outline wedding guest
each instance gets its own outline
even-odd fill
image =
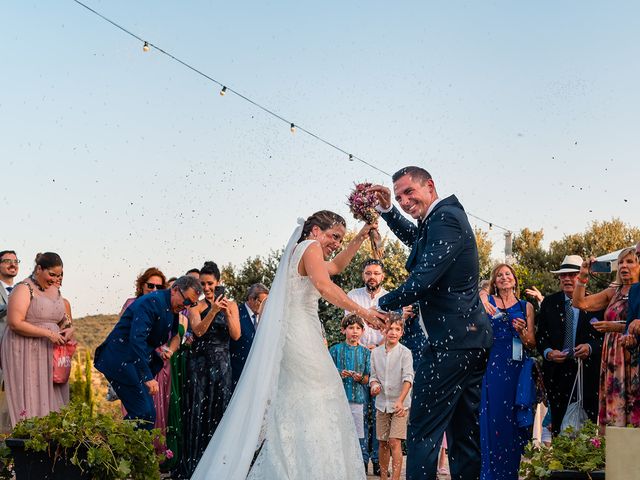
[[[45,416],[52,411],[57,411],[69,402],[69,382],[63,384],[53,383],[53,346],[66,343],[69,331],[62,328],[67,321],[65,314],[65,304],[57,287],[57,282],[63,272],[63,262],[58,254],[51,252],[36,255],[35,268],[29,277],[15,286],[9,298],[7,319],[8,327],[2,340],[1,354],[8,406],[12,426],[24,418]]]
[[[399,342],[404,330],[404,322],[400,316],[391,316],[387,324],[385,343],[372,351],[371,360],[370,392],[376,399],[376,433],[379,443],[379,454],[381,473],[381,480],[387,480],[390,455],[392,460],[392,480],[399,480],[403,461],[401,441],[406,439],[408,414],[411,406],[411,391],[414,375],[412,356],[410,350]]]
[[[164,361],[162,369],[156,374],[155,379],[158,383],[158,391],[153,396],[153,401],[156,413],[154,428],[160,429],[162,436],[166,437],[166,432],[170,399],[171,383],[171,363],[168,357]],[[155,267],[150,267],[137,277],[135,284],[135,297],[126,300],[121,310],[120,315],[137,299],[154,291],[165,289],[166,281],[165,276],[162,271]],[[158,354],[162,355],[163,351],[165,352],[165,357],[168,350],[168,344],[166,343],[158,348]],[[164,445],[158,442],[157,447],[158,453],[164,453],[165,449]],[[123,410],[123,413],[126,417],[127,412]],[[169,341],[169,335],[166,340]]]
[[[350,406],[364,458],[365,446],[363,441],[365,436],[364,423],[364,411],[363,407],[369,395],[364,394],[369,381],[370,365],[370,351],[359,343],[364,332],[365,324],[363,319],[354,314],[348,314],[341,322],[341,332],[345,337],[345,341],[332,346],[330,350],[330,354],[341,376],[346,395]],[[364,462],[365,472],[368,468],[368,461]]]
[[[582,257],[575,255],[567,255],[564,259],[559,269],[551,272],[558,275],[561,291],[545,297],[536,316],[537,331],[536,336],[536,348],[543,357],[542,375],[551,414],[551,430],[553,435],[558,435],[568,404],[577,371],[577,363],[574,359],[581,359],[583,363],[584,393],[584,408],[590,420],[596,423],[598,416],[598,388],[603,335],[589,324],[591,319],[602,319],[602,312],[590,313],[574,304],[577,278],[582,264]]]
[[[616,279],[611,286],[595,294],[585,296],[585,290],[590,278],[590,267],[595,258],[582,262],[572,302],[579,308],[589,311],[596,311],[606,308],[603,320],[592,324],[593,328],[604,334],[600,372],[598,422],[602,429],[606,425],[623,427],[630,424],[636,427],[640,426],[640,398],[637,385],[638,372],[637,353],[634,349],[625,349],[620,340],[626,329],[629,292],[632,284],[638,282],[640,274],[640,266],[634,247],[622,249],[618,256]]]
[[[497,311],[492,315],[488,313],[492,323],[494,341],[491,349],[487,368],[482,384],[480,414],[480,430],[482,459],[481,480],[517,480],[520,460],[530,436],[529,425],[524,426],[519,424],[517,413],[519,408],[516,404],[516,397],[525,359],[524,349],[531,349],[535,347],[534,309],[530,303],[518,298],[519,286],[515,270],[510,265],[502,263],[493,268],[490,280],[488,301]],[[529,374],[528,381],[532,381]]]
[[[239,340],[241,333],[238,306],[223,293],[215,294],[220,281],[220,271],[216,263],[209,261],[200,270],[200,280],[205,298],[189,312],[189,323],[195,337],[192,345],[187,371],[188,379],[187,388],[191,411],[188,412],[185,429],[185,444],[183,460],[184,475],[189,478],[195,469],[226,409],[232,393],[232,378],[229,347],[230,339]]]
[[[156,414],[152,396],[158,392],[159,386],[155,377],[162,367],[165,359],[179,348],[178,325],[178,312],[198,304],[198,296],[203,292],[199,282],[191,277],[184,276],[179,278],[170,290],[156,290],[139,298],[126,309],[105,341],[96,349],[94,363],[95,367],[104,374],[118,395],[127,411],[127,418],[143,420],[142,428],[152,429],[155,421]],[[157,348],[166,343],[171,332],[172,338],[169,344],[169,350],[158,355]]]
[[[193,278],[199,279],[200,275],[200,269],[196,268],[191,268],[193,269],[188,270],[185,275],[195,277]]]
[[[178,277],[171,277],[167,279],[166,284],[166,288],[171,288],[173,284],[177,278]]]
[[[626,335],[628,341],[630,339],[629,346],[636,346],[637,342],[637,338],[640,334],[640,282],[631,286],[629,293],[629,308],[627,318],[627,330],[629,335]],[[636,257],[640,260],[640,242],[638,242],[635,247]]]
[[[241,334],[239,339],[230,341],[230,354],[232,377],[232,391],[234,390],[241,374],[252,344],[263,302],[267,299],[269,291],[267,287],[259,282],[250,286],[246,296],[247,300],[243,305],[239,307],[239,317],[241,329]]]
[[[14,280],[18,273],[20,260],[17,257],[15,251],[11,250],[0,251],[0,344],[6,328],[6,322],[8,297],[14,287]],[[2,370],[0,365],[0,433],[9,433],[11,430],[11,425],[5,392],[5,388]]]
[[[347,293],[348,297],[360,306],[367,308],[377,307],[378,299],[388,292],[382,285],[385,279],[384,266],[381,260],[370,258],[363,263],[361,275],[364,287],[353,289]],[[374,475],[380,475],[380,470],[378,454],[379,446],[376,436],[375,411],[375,399],[370,395],[369,390],[365,389],[366,400],[364,404],[364,437],[361,441],[363,460],[366,466],[371,461]],[[371,327],[365,323],[364,331],[359,343],[370,350],[384,343],[384,336],[380,331]]]

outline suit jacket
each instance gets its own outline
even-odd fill
[[[640,283],[636,283],[631,286],[629,293],[628,301],[627,324],[627,329],[632,321],[636,319],[640,319]]]
[[[536,317],[537,330],[536,335],[536,348],[544,358],[544,351],[548,348],[562,351],[564,344],[565,320],[565,294],[561,291],[546,297],[543,301]],[[587,343],[591,348],[591,354],[583,363],[585,371],[585,376],[595,375],[599,370],[604,334],[600,333],[590,325],[590,320],[594,318],[602,320],[604,311],[590,312],[580,310],[575,337],[575,345]],[[546,375],[553,374],[553,370],[560,368],[561,364],[544,359],[542,372]]]
[[[230,340],[230,353],[233,384],[235,385],[240,377],[242,371],[251,347],[255,333],[255,329],[246,304],[244,304],[239,307],[240,314],[241,337],[237,340]]]
[[[478,295],[479,270],[478,255],[474,232],[462,207],[455,196],[450,196],[438,202],[425,220],[415,225],[402,215],[395,207],[382,216],[396,236],[411,249],[406,265],[409,275],[406,281],[395,290],[380,298],[379,307],[385,311],[394,310],[418,301],[430,344],[435,347],[453,349],[488,348],[492,345],[493,335],[489,318],[485,313]],[[415,330],[418,320],[417,316],[407,322],[408,331]]]
[[[0,322],[6,322],[7,309],[8,301],[8,296],[6,292],[6,290],[3,285],[0,284]]]
[[[133,385],[152,380],[163,366],[163,361],[155,349],[166,343],[170,334],[175,335],[178,331],[178,315],[171,310],[170,296],[171,289],[152,292],[139,298],[127,308],[105,341],[96,349],[94,363],[96,368],[105,375],[109,381],[115,380],[123,384]]]

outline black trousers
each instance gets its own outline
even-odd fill
[[[451,477],[452,480],[475,480],[480,478],[481,459],[479,425],[478,420],[482,381],[486,368],[489,349],[442,350],[427,346],[416,367],[407,441],[407,480],[436,480],[438,456],[443,436],[446,430]]]

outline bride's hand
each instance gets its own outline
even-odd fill
[[[367,239],[371,230],[377,230],[378,228],[378,223],[377,221],[371,224],[365,224],[361,229],[357,235],[359,239],[363,241]]]

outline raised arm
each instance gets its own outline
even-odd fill
[[[379,207],[382,217],[399,240],[411,248],[417,237],[417,226],[403,216],[397,208],[392,205],[391,192],[389,188],[381,185],[373,185],[368,190],[375,193],[379,203]]]
[[[342,251],[336,255],[336,257],[327,263],[327,270],[330,276],[340,274],[351,261],[359,249],[363,242],[368,236],[370,230],[377,228],[377,223],[373,224],[365,224],[361,230],[356,235]]]
[[[572,298],[572,304],[577,308],[588,311],[595,311],[604,310],[608,305],[615,292],[615,289],[611,287],[605,289],[595,294],[587,296],[586,293],[586,286],[589,279],[589,268],[592,260],[583,261],[576,283]]]
[[[384,319],[383,314],[377,314],[371,310],[367,310],[350,299],[345,292],[331,281],[321,247],[317,242],[313,242],[307,248],[302,257],[302,261],[298,271],[303,275],[307,275],[315,287],[324,299],[336,306],[356,314],[365,320],[371,325],[376,328],[380,328],[380,321]]]
[[[432,287],[449,268],[464,249],[464,233],[459,223],[453,215],[443,213],[447,217],[431,226],[428,233],[428,243],[427,247],[404,283],[395,290],[380,298],[379,303],[380,308],[386,311],[395,310],[414,303],[424,296],[425,291]]]

